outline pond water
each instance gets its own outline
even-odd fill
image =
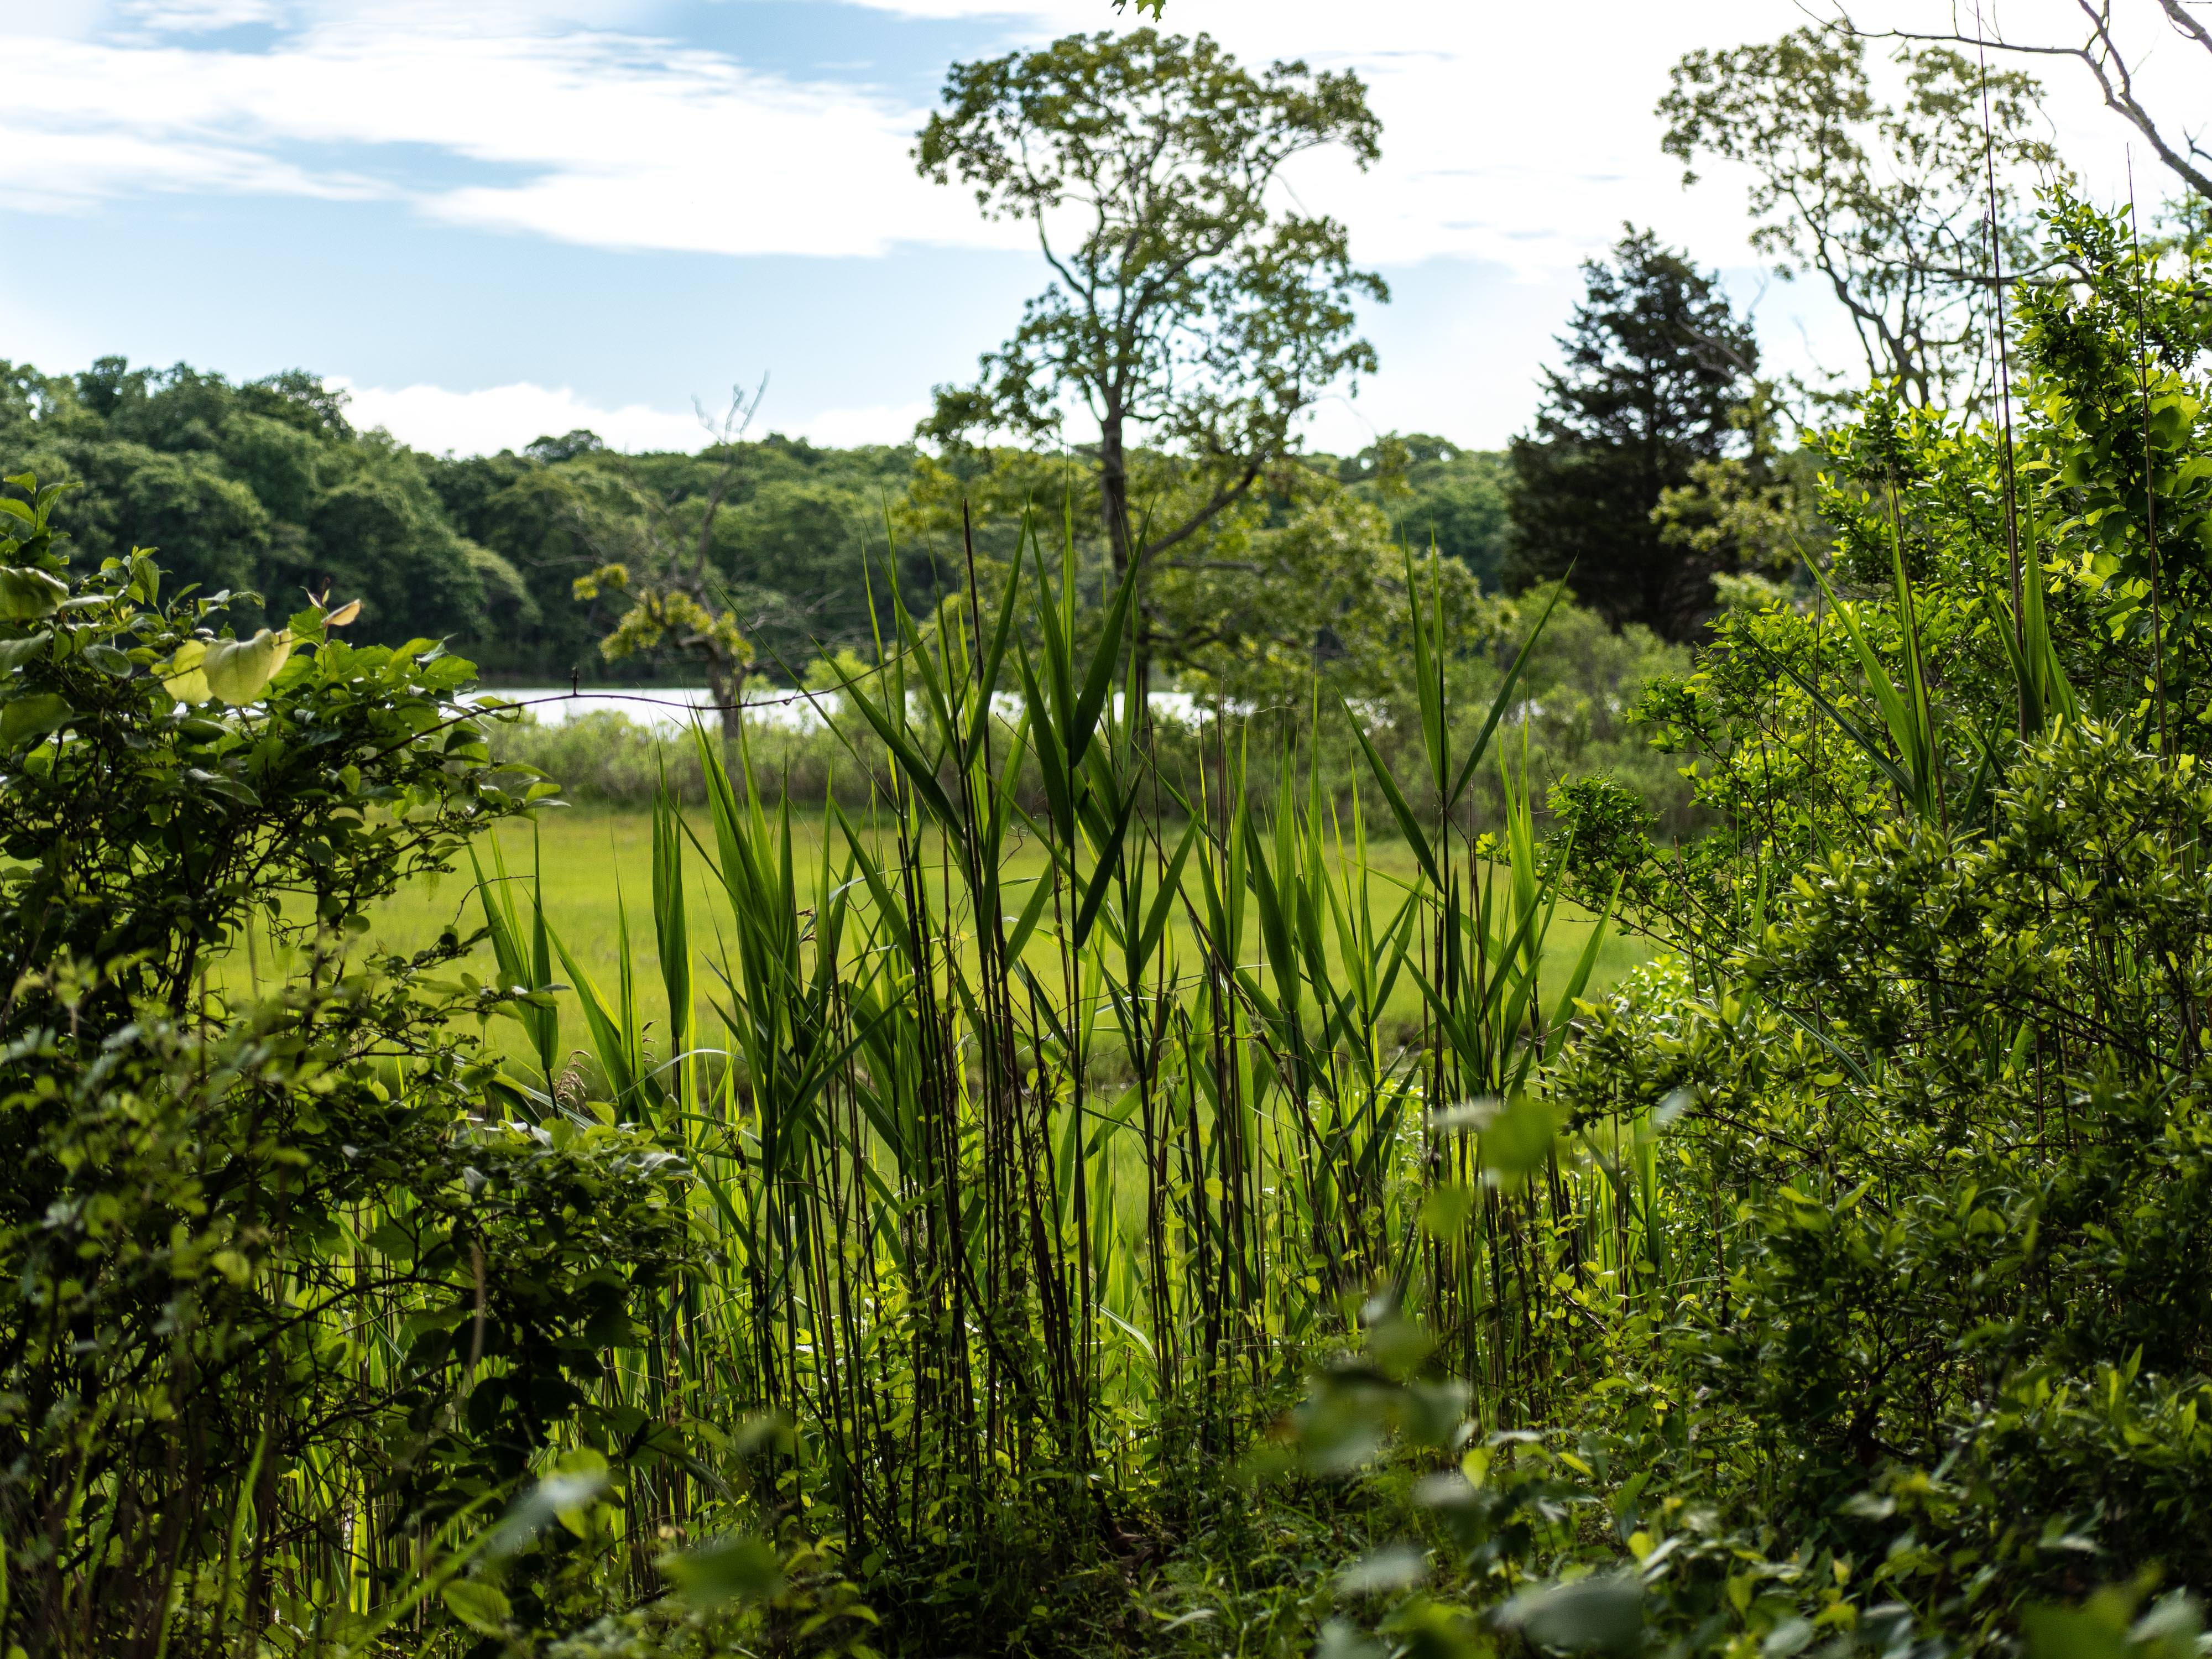
[[[562,724],[592,713],[617,712],[641,725],[681,730],[703,713],[711,720],[712,693],[708,687],[599,687],[572,693],[566,686],[489,688],[471,695],[472,699],[522,705],[542,724]],[[836,697],[789,690],[750,693],[746,704],[746,719],[769,726],[794,731],[818,728],[823,722],[821,706],[836,708]],[[1178,691],[1158,691],[1148,699],[1156,717],[1188,724],[1201,714],[1200,706],[1191,695]],[[1002,716],[1011,719],[1019,716],[1021,699],[1001,692],[994,700]]]

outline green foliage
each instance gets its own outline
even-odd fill
[[[2058,198],[2049,222],[2081,279],[2023,301],[2020,418],[1992,430],[1879,388],[1817,447],[1832,558],[1801,594],[1742,577],[1698,656],[1575,607],[1562,584],[1486,598],[1466,560],[1390,542],[1397,483],[1451,459],[1392,441],[1334,481],[1308,469],[1214,514],[1207,542],[1253,580],[1075,528],[1093,479],[1029,455],[957,452],[927,463],[899,528],[960,536],[957,580],[919,615],[887,580],[856,652],[800,667],[825,721],[653,757],[649,878],[617,898],[608,981],[542,880],[475,837],[550,794],[510,744],[571,766],[641,741],[612,727],[530,728],[460,702],[474,671],[432,642],[349,645],[367,607],[310,603],[282,623],[163,584],[143,550],[73,568],[49,524],[58,491],[20,476],[0,506],[0,1639],[27,1656],[258,1651],[677,1659],[888,1652],[1899,1656],[2193,1654],[2212,1565],[2211,793],[2203,737],[2207,334],[2199,273],[2140,258],[2123,225]],[[777,444],[621,462],[579,433],[441,476],[470,509],[552,525],[623,609],[684,599],[741,638],[726,594],[856,523],[826,481],[763,478]],[[1637,520],[1673,557],[1739,562],[1814,520],[1774,446],[1735,453],[1712,447]],[[471,978],[457,927],[412,957],[373,951],[371,907],[466,856],[492,969]],[[1171,651],[1214,720],[1137,719],[1150,650]],[[1593,974],[1616,926],[1661,952],[1601,996]],[[1659,333],[1713,301],[1676,261]],[[252,499],[307,488],[272,445]],[[498,1017],[523,1034],[502,1053],[468,1032]],[[1717,370],[1689,388],[1724,418]]]
[[[2203,341],[2187,274],[2138,268],[2121,225],[2062,201],[2051,212],[2087,279],[2025,303],[2026,416],[2013,436],[1909,411],[1885,391],[1822,443],[1837,564],[1813,601],[1731,611],[1693,676],[1647,690],[1644,707],[1723,823],[1695,847],[1656,849],[1634,798],[1595,778],[1553,792],[1572,886],[1663,937],[1672,953],[1592,1004],[1537,1085],[1562,1127],[1551,1157],[1557,1322],[1513,1417],[1478,1400],[1467,1424],[1430,1414],[1448,1350],[1382,1305],[1362,1359],[1323,1371],[1293,1430],[1300,1456],[1370,1492],[1374,1547],[1320,1651],[1481,1652],[1500,1639],[1580,1652],[2121,1653],[2194,1650],[2212,1559],[2204,1552],[2212,1307],[2197,1267],[2212,1241],[2203,1004],[2212,973],[2203,729],[2170,689],[2190,672],[2194,566],[2164,527],[2196,522]],[[1448,1461],[1394,1506],[1389,1471],[1431,1468]]]
[[[1665,498],[1692,483],[1700,465],[1716,463],[1742,447],[1734,412],[1750,395],[1759,349],[1749,325],[1738,319],[1716,282],[1650,235],[1630,229],[1607,260],[1584,264],[1588,291],[1563,338],[1565,367],[1545,372],[1545,400],[1532,432],[1516,438],[1510,449],[1512,542],[1504,574],[1512,587],[1568,577],[1611,623],[1640,623],[1668,638],[1685,639],[1714,605],[1713,574],[1735,569],[1741,550],[1731,543],[1665,534],[1656,517]]]
[[[918,459],[909,447],[830,451],[777,435],[715,444],[696,454],[613,455],[587,432],[530,446],[530,452],[430,463],[431,481],[459,530],[505,558],[520,574],[531,609],[477,653],[496,672],[562,678],[577,667],[588,678],[647,678],[676,665],[700,673],[678,653],[657,651],[607,660],[599,647],[636,599],[611,588],[579,605],[574,584],[609,563],[624,563],[642,578],[679,549],[704,551],[697,602],[729,615],[763,672],[802,673],[817,647],[867,648],[873,636],[868,606],[868,572],[880,586],[888,578],[883,514],[907,493]],[[912,603],[927,603],[939,581],[928,549],[909,549],[897,560],[896,578]]]
[[[636,1302],[697,1261],[682,1164],[635,1132],[595,1119],[512,1121],[490,1103],[491,1073],[452,1024],[506,994],[439,976],[466,948],[453,933],[413,958],[376,958],[355,945],[373,902],[453,858],[468,836],[524,805],[528,781],[489,763],[479,725],[455,699],[472,671],[429,642],[354,648],[330,631],[343,617],[310,607],[255,651],[213,635],[220,601],[160,596],[161,572],[143,552],[71,573],[47,522],[58,489],[15,478],[0,564],[61,585],[64,607],[0,625],[0,1150],[11,1172],[0,1212],[8,1297],[0,1305],[0,1530],[5,1533],[8,1636],[29,1652],[226,1651],[227,1633],[281,1625],[343,1641],[423,1566],[422,1549],[484,1505],[502,1504],[562,1433],[634,1456],[645,1420],[592,1392],[605,1349],[629,1346]],[[466,1624],[494,1603],[453,1584],[445,1603]],[[535,1608],[538,1592],[516,1583],[506,1606]]]
[[[91,557],[127,557],[141,542],[158,550],[172,585],[270,596],[265,617],[257,598],[235,600],[232,610],[242,624],[281,619],[306,593],[363,601],[362,630],[374,641],[395,645],[412,636],[482,633],[514,600],[514,573],[455,534],[429,488],[421,460],[379,434],[358,434],[343,418],[343,398],[308,376],[289,373],[240,386],[180,365],[166,372],[131,368],[120,358],[104,358],[76,377],[47,377],[26,366],[0,366],[0,443],[23,465],[82,489],[72,519],[76,540]]]
[[[1297,447],[1297,422],[1318,397],[1376,366],[1372,347],[1353,335],[1355,301],[1388,298],[1381,279],[1352,265],[1346,229],[1332,219],[1276,210],[1271,187],[1284,164],[1302,153],[1340,145],[1363,170],[1379,155],[1379,128],[1357,75],[1285,61],[1255,76],[1203,33],[1193,40],[1145,29],[1067,36],[1041,50],[955,65],[914,155],[925,178],[972,187],[985,214],[1033,222],[1055,276],[1005,345],[984,356],[975,386],[941,388],[921,435],[955,447],[1002,434],[1029,441],[1058,434],[1078,405],[1097,422],[1098,511],[1117,578],[1138,543],[1185,562],[1202,558],[1212,529]],[[1133,495],[1130,452],[1140,434],[1186,471],[1183,501]]]
[[[1486,590],[1494,591],[1502,580],[1510,532],[1508,504],[1510,477],[1504,453],[1466,450],[1431,434],[1413,434],[1390,437],[1339,463],[1338,477],[1358,495],[1382,507],[1390,518],[1395,538],[1420,552],[1431,548],[1465,564]]]

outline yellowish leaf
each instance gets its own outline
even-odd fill
[[[171,696],[181,702],[196,703],[209,701],[213,695],[201,665],[208,650],[205,641],[191,640],[185,641],[174,654],[162,683]]]
[[[258,698],[288,659],[294,641],[289,630],[273,632],[264,629],[248,641],[216,641],[207,645],[202,667],[208,687],[216,696],[234,706],[242,706]]]

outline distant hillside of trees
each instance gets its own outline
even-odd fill
[[[363,600],[361,637],[391,643],[414,637],[448,638],[492,677],[634,680],[686,672],[683,664],[648,657],[606,664],[598,648],[611,623],[611,601],[578,601],[575,579],[622,556],[648,524],[669,541],[695,542],[722,463],[702,454],[614,453],[587,430],[542,438],[521,451],[475,457],[430,456],[348,420],[345,396],[303,370],[240,384],[183,364],[157,370],[110,356],[75,374],[0,362],[0,443],[25,467],[76,485],[69,512],[80,557],[127,554],[133,541],[158,546],[173,581],[263,593],[271,616],[289,615],[305,592]],[[920,453],[911,444],[833,449],[775,434],[737,445],[743,461],[708,534],[710,557],[766,672],[811,656],[813,643],[860,647],[870,641],[868,573],[882,589],[888,548],[896,545],[899,587],[909,607],[927,611],[957,571],[958,536],[915,504]],[[1504,457],[1419,434],[1346,457],[1312,456],[1316,471],[1387,515],[1394,535],[1463,561],[1488,589],[1497,586],[1509,535]]]

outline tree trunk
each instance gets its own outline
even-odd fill
[[[1111,408],[1102,420],[1100,451],[1102,508],[1105,531],[1116,581],[1126,574],[1132,552],[1128,513],[1127,462],[1123,442],[1123,416]]]
[[[1111,408],[1102,420],[1100,449],[1102,512],[1116,584],[1127,577],[1136,552],[1131,533],[1126,453],[1123,442],[1123,416]],[[1149,719],[1149,673],[1152,638],[1141,592],[1132,620],[1132,667],[1128,689],[1135,706],[1126,713],[1143,724]]]
[[[725,767],[741,799],[749,783],[744,774],[740,738],[743,668],[711,657],[707,664],[710,696],[719,712]]]

